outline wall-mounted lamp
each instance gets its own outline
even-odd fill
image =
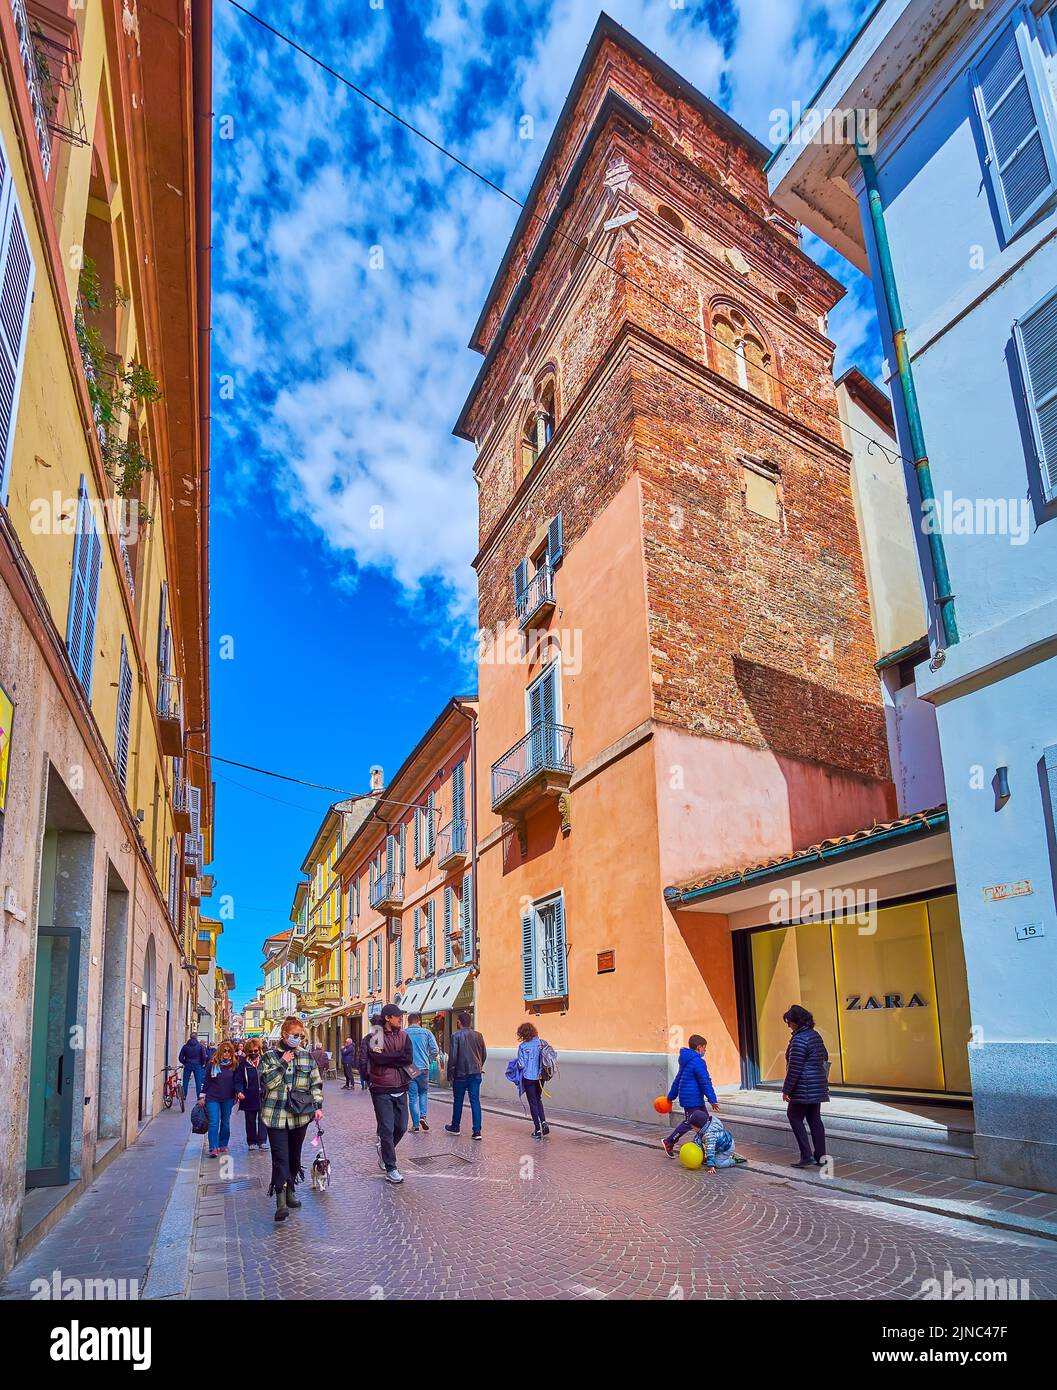
[[[1001,766],[996,769],[992,784],[995,795],[995,811],[1001,809],[1010,798],[1010,792],[1007,766]]]

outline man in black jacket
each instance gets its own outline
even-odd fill
[[[192,1031],[179,1053],[178,1060],[183,1066],[183,1095],[186,1100],[190,1080],[193,1074],[196,1090],[196,1101],[203,1091],[207,1056],[206,1049],[198,1038],[197,1033]]]
[[[403,1177],[396,1166],[396,1148],[407,1131],[409,1120],[407,1091],[410,1083],[408,1069],[413,1067],[412,1043],[402,1025],[403,1014],[399,1006],[389,1003],[382,1008],[378,1024],[373,1025],[367,1039],[367,1048],[371,1096],[376,1116],[379,1165],[385,1173],[387,1181],[397,1185],[403,1182]]]
[[[458,1027],[451,1040],[447,1069],[447,1079],[453,1090],[453,1111],[451,1124],[444,1126],[448,1133],[459,1134],[464,1101],[469,1098],[474,1140],[481,1140],[482,1116],[480,1093],[487,1050],[482,1034],[473,1028],[470,1012],[463,1010],[457,1017]]]
[[[347,1038],[341,1049],[341,1062],[345,1080],[342,1089],[353,1089],[353,1074],[356,1067],[358,1049],[356,1044],[351,1038]]]

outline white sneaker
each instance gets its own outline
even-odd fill
[[[398,1169],[394,1168],[386,1171],[386,1179],[389,1183],[396,1184],[401,1184],[404,1180],[403,1176]]]

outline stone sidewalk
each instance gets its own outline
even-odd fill
[[[163,1248],[170,1259],[173,1241],[162,1243],[167,1213],[170,1222],[176,1217],[170,1200],[178,1186],[185,1194],[188,1171],[196,1177],[202,1140],[190,1133],[189,1112],[163,1111],[149,1122],[135,1142],[114,1159],[62,1219],[0,1283],[0,1299],[27,1299],[40,1294],[33,1281],[45,1280],[54,1288],[56,1279],[78,1281],[76,1286],[115,1290],[109,1297],[172,1297],[178,1290],[170,1272],[161,1282]],[[182,1258],[186,1265],[194,1201],[183,1209]],[[181,1293],[186,1279],[177,1242],[176,1277]],[[159,1294],[151,1293],[152,1265]]]
[[[735,1132],[737,1148],[759,1170],[787,1180],[825,1186],[853,1194],[1046,1239],[1057,1240],[1057,1195],[924,1172],[918,1169],[876,1165],[850,1160],[835,1160],[827,1177],[814,1170],[799,1170],[789,1166],[797,1154],[791,1134],[787,1149],[739,1139]],[[557,1109],[547,1105],[548,1122],[557,1127],[656,1148],[667,1130],[656,1124],[598,1118],[581,1112]],[[516,1099],[511,1106],[485,1100],[482,1107],[491,1113],[524,1118]],[[431,1090],[431,1103],[450,1106],[450,1092]]]

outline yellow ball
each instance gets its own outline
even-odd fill
[[[703,1149],[695,1142],[689,1141],[681,1145],[678,1154],[679,1159],[683,1166],[689,1169],[694,1170],[701,1167],[704,1159]]]

